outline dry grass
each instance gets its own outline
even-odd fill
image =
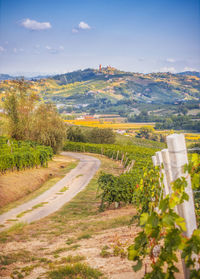
[[[61,179],[65,173],[66,173],[72,168],[76,166],[76,161],[68,157],[59,155],[54,157],[53,161],[49,162],[48,168],[35,168],[22,171],[17,171],[9,172],[4,175],[0,176],[0,214],[26,201],[31,198],[32,198],[46,190],[50,187],[54,185],[57,181]]]

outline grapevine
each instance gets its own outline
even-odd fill
[[[48,163],[48,160],[52,159],[53,153],[51,147],[38,145],[36,143],[32,142],[21,141],[17,141],[5,138],[6,137],[0,137],[0,170],[1,174],[3,174],[8,170],[22,170],[28,168],[32,168],[38,166],[42,166],[46,167]]]

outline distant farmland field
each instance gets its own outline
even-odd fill
[[[65,120],[65,122],[74,125],[90,127],[106,128],[110,128],[116,130],[120,129],[121,130],[125,130],[129,129],[133,130],[137,130],[142,127],[145,126],[147,126],[154,127],[154,123],[114,123],[110,121],[98,120]]]
[[[100,119],[92,119],[90,120],[65,120],[66,123],[73,125],[89,127],[95,128],[93,127],[104,128],[110,128],[114,130],[122,130],[126,131],[130,135],[135,135],[135,132],[144,126],[153,127],[154,129],[155,123],[122,123],[117,121],[117,119],[113,121],[111,121]],[[188,133],[178,130],[180,131],[173,131],[173,132],[180,133],[184,133],[187,141],[192,142],[196,142],[200,141],[200,134],[198,133]],[[155,131],[158,135],[159,134],[169,135],[172,131],[166,130],[157,130]]]

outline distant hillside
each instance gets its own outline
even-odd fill
[[[40,75],[32,77],[20,76],[12,76],[8,74],[0,74],[0,81],[9,80],[14,80],[22,78],[22,77],[26,80],[39,80],[44,78],[48,78],[51,76],[47,75]]]
[[[0,81],[5,80],[13,80],[17,78],[12,76],[11,76],[7,74],[0,74]]]
[[[112,103],[127,102],[155,104],[173,104],[177,102],[183,102],[191,100],[199,102],[200,98],[200,73],[196,72],[187,72],[175,74],[167,73],[156,73],[146,74],[126,72],[118,70],[109,66],[98,70],[94,69],[90,69],[80,70],[47,78],[37,78],[30,81],[32,87],[40,93],[46,101],[52,101],[59,104],[91,104],[95,103],[104,105],[108,102]],[[2,81],[0,87],[0,93],[5,94],[13,81],[6,80],[8,81]]]
[[[195,76],[200,78],[200,72],[192,71],[187,71],[178,73],[180,75],[186,75]]]
[[[136,102],[153,103],[173,103],[177,101],[195,100],[199,100],[200,96],[200,77],[197,76],[197,73],[180,74],[160,73],[143,74],[137,73],[123,72],[111,67],[107,67],[100,70],[88,69],[81,71],[81,70],[61,75],[57,75],[46,81],[51,84],[49,88],[47,84],[46,96],[50,97],[51,94],[57,99],[65,97],[71,100],[78,100],[82,102],[84,98],[88,101],[88,99],[106,98],[112,101],[114,101],[125,99],[125,100],[130,99]],[[56,86],[55,92],[53,86]]]

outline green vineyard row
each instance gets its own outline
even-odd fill
[[[6,137],[0,137],[0,171],[3,175],[7,170],[15,170],[13,169],[22,170],[28,168],[32,168],[38,166],[47,166],[48,160],[52,159],[53,153],[52,148],[47,146],[37,145],[36,143],[32,142],[21,141],[17,141],[5,138]]]
[[[66,142],[64,146],[64,150],[66,151],[85,152],[92,153],[101,154],[113,159],[117,160],[121,160],[125,168],[132,162],[134,162],[134,166],[131,172],[132,178],[134,178],[136,184],[139,182],[142,177],[144,167],[150,168],[153,166],[152,163],[152,158],[151,158],[155,153],[156,150],[152,148],[147,148],[134,145],[128,146],[117,145],[105,144],[95,144],[75,142]]]

